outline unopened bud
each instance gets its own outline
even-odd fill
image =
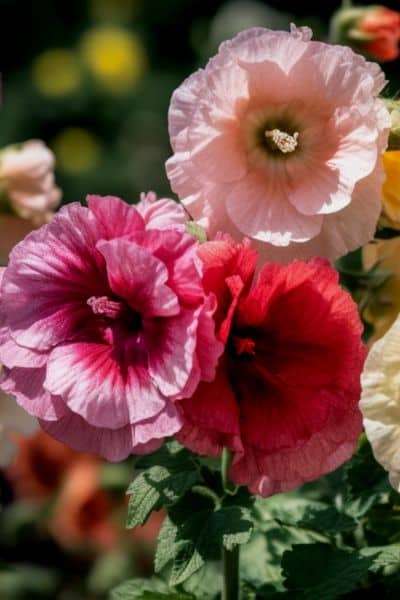
[[[375,60],[382,62],[394,60],[400,55],[400,13],[379,5],[365,7],[342,7],[333,17],[331,24],[331,37],[333,42],[351,46],[355,50]]]

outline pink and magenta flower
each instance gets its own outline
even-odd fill
[[[174,154],[167,162],[167,172],[172,186],[193,218],[207,229],[211,238],[221,229],[238,241],[244,236],[250,238],[262,257],[285,263],[295,258],[322,256],[332,260],[366,243],[373,237],[381,208],[381,188],[383,179],[380,155],[386,147],[390,123],[389,115],[378,95],[385,84],[384,74],[378,65],[368,62],[349,48],[312,41],[309,28],[293,28],[290,33],[259,28],[244,31],[232,40],[222,44],[217,55],[210,60],[206,67],[195,72],[173,93],[169,113],[169,131]]]
[[[12,394],[27,411],[38,418],[43,428],[55,437],[76,449],[99,454],[111,460],[120,460],[130,454],[150,451],[160,445],[164,436],[172,435],[181,428],[181,415],[176,401],[192,395],[201,380],[212,381],[222,347],[214,333],[215,296],[204,292],[202,281],[202,263],[198,256],[198,242],[185,232],[186,215],[183,209],[170,199],[155,201],[154,195],[143,196],[138,206],[131,206],[114,197],[88,196],[86,208],[75,202],[62,209],[49,224],[32,233],[12,251],[8,268],[1,271],[0,338],[0,361],[6,368],[1,388]]]
[[[200,251],[204,266],[204,280],[206,291],[215,293],[218,303],[215,318],[218,337],[226,346],[213,382],[200,384],[193,397],[180,401],[184,416],[184,426],[176,436],[183,444],[199,454],[218,455],[225,446],[234,453],[230,476],[235,483],[248,486],[252,493],[266,496],[292,489],[335,469],[352,455],[362,428],[358,403],[360,396],[360,376],[365,356],[365,349],[361,342],[362,327],[355,304],[349,295],[340,288],[336,271],[323,259],[312,259],[308,262],[295,261],[287,266],[267,262],[254,280],[257,254],[247,241],[237,245],[225,235],[204,244]]]

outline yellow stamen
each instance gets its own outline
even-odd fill
[[[296,148],[298,144],[299,133],[295,132],[291,135],[285,132],[278,129],[271,130],[265,130],[265,137],[271,140],[280,151],[285,154],[293,152]]]

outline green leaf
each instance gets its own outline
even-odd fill
[[[143,470],[155,466],[163,466],[172,470],[192,470],[196,465],[196,456],[174,440],[170,440],[166,442],[156,451],[147,455],[141,456],[136,460],[135,465],[136,469]]]
[[[357,524],[353,518],[339,511],[335,507],[322,502],[309,499],[296,493],[290,494],[282,494],[274,496],[265,500],[258,499],[255,506],[257,511],[262,514],[263,519],[272,519],[281,524],[296,526],[300,528],[311,529],[326,535],[332,535],[353,529]]]
[[[169,513],[169,517],[165,522],[161,530],[156,554],[155,565],[156,572],[160,572],[171,562],[170,585],[176,585],[181,584],[203,567],[206,561],[219,559],[222,546],[230,550],[237,545],[247,543],[251,535],[253,524],[248,508],[233,504],[231,498],[227,504],[216,507],[211,504],[207,504],[207,497],[198,497],[202,504],[201,509],[192,510],[190,515],[180,507],[175,507]]]
[[[337,509],[332,506],[328,506],[323,508],[309,507],[306,509],[302,517],[298,523],[298,527],[306,527],[320,532],[327,535],[333,535],[354,529],[357,524],[353,518],[343,513],[340,513]]]
[[[360,447],[349,463],[345,467],[345,475],[344,479],[347,490],[344,507],[347,513],[352,516],[358,518],[366,514],[371,508],[371,507],[385,499],[389,495],[390,489],[387,474],[374,458],[372,452],[371,448],[365,436],[363,436],[360,443]]]
[[[360,550],[360,554],[365,557],[372,558],[373,560],[370,570],[376,572],[382,569],[393,569],[398,570],[400,563],[400,544],[392,544],[387,546],[377,547],[368,547]]]
[[[155,466],[140,474],[133,482],[128,489],[128,492],[131,496],[128,507],[127,527],[132,528],[139,524],[142,525],[146,522],[152,512],[172,505],[185,495],[188,490],[200,479],[200,473],[197,471],[192,471],[174,472],[162,466]]]
[[[296,598],[303,600],[334,600],[341,597],[357,588],[360,581],[367,573],[373,562],[373,557],[361,555],[358,551],[340,550],[325,544],[303,544],[292,547],[293,549],[284,553],[282,560],[282,567],[285,579],[285,584],[289,591],[296,593]]]
[[[147,520],[152,512],[175,504],[190,490],[192,486],[201,481],[201,476],[199,467],[193,459],[191,454],[176,442],[167,442],[161,449],[154,453],[139,459],[136,463],[137,468],[146,469],[136,477],[129,487],[127,493],[131,495],[128,507],[127,527],[132,528],[139,524],[143,525]]]
[[[185,592],[172,591],[168,588],[167,584],[157,577],[154,577],[150,579],[132,579],[121,584],[111,592],[110,600],[195,600],[194,596]]]

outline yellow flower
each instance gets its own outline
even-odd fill
[[[71,173],[81,173],[92,169],[96,166],[100,159],[101,151],[101,145],[99,141],[93,134],[86,130],[79,128],[72,127],[67,128],[60,132],[52,142],[52,146],[57,158],[57,164],[59,169]]]
[[[383,215],[381,221],[382,225],[397,229],[400,229],[400,150],[392,150],[384,153],[383,158],[384,167],[386,175],[386,179],[383,186]]]
[[[374,332],[370,341],[372,342],[377,340],[383,336],[393,323],[400,311],[400,238],[394,238],[372,243],[364,247],[362,252],[364,269],[368,271],[377,264],[381,270],[391,274],[381,287],[374,289],[363,312],[364,319],[374,327]]]
[[[34,84],[41,94],[48,96],[59,97],[70,94],[78,89],[82,81],[80,67],[76,55],[71,50],[58,48],[45,51],[35,58],[32,64],[32,76]]]
[[[129,91],[143,75],[146,65],[146,56],[144,47],[138,37],[123,28],[112,26],[101,26],[88,31],[83,37],[81,47],[82,56],[83,60],[97,81],[110,92],[117,94]]]

